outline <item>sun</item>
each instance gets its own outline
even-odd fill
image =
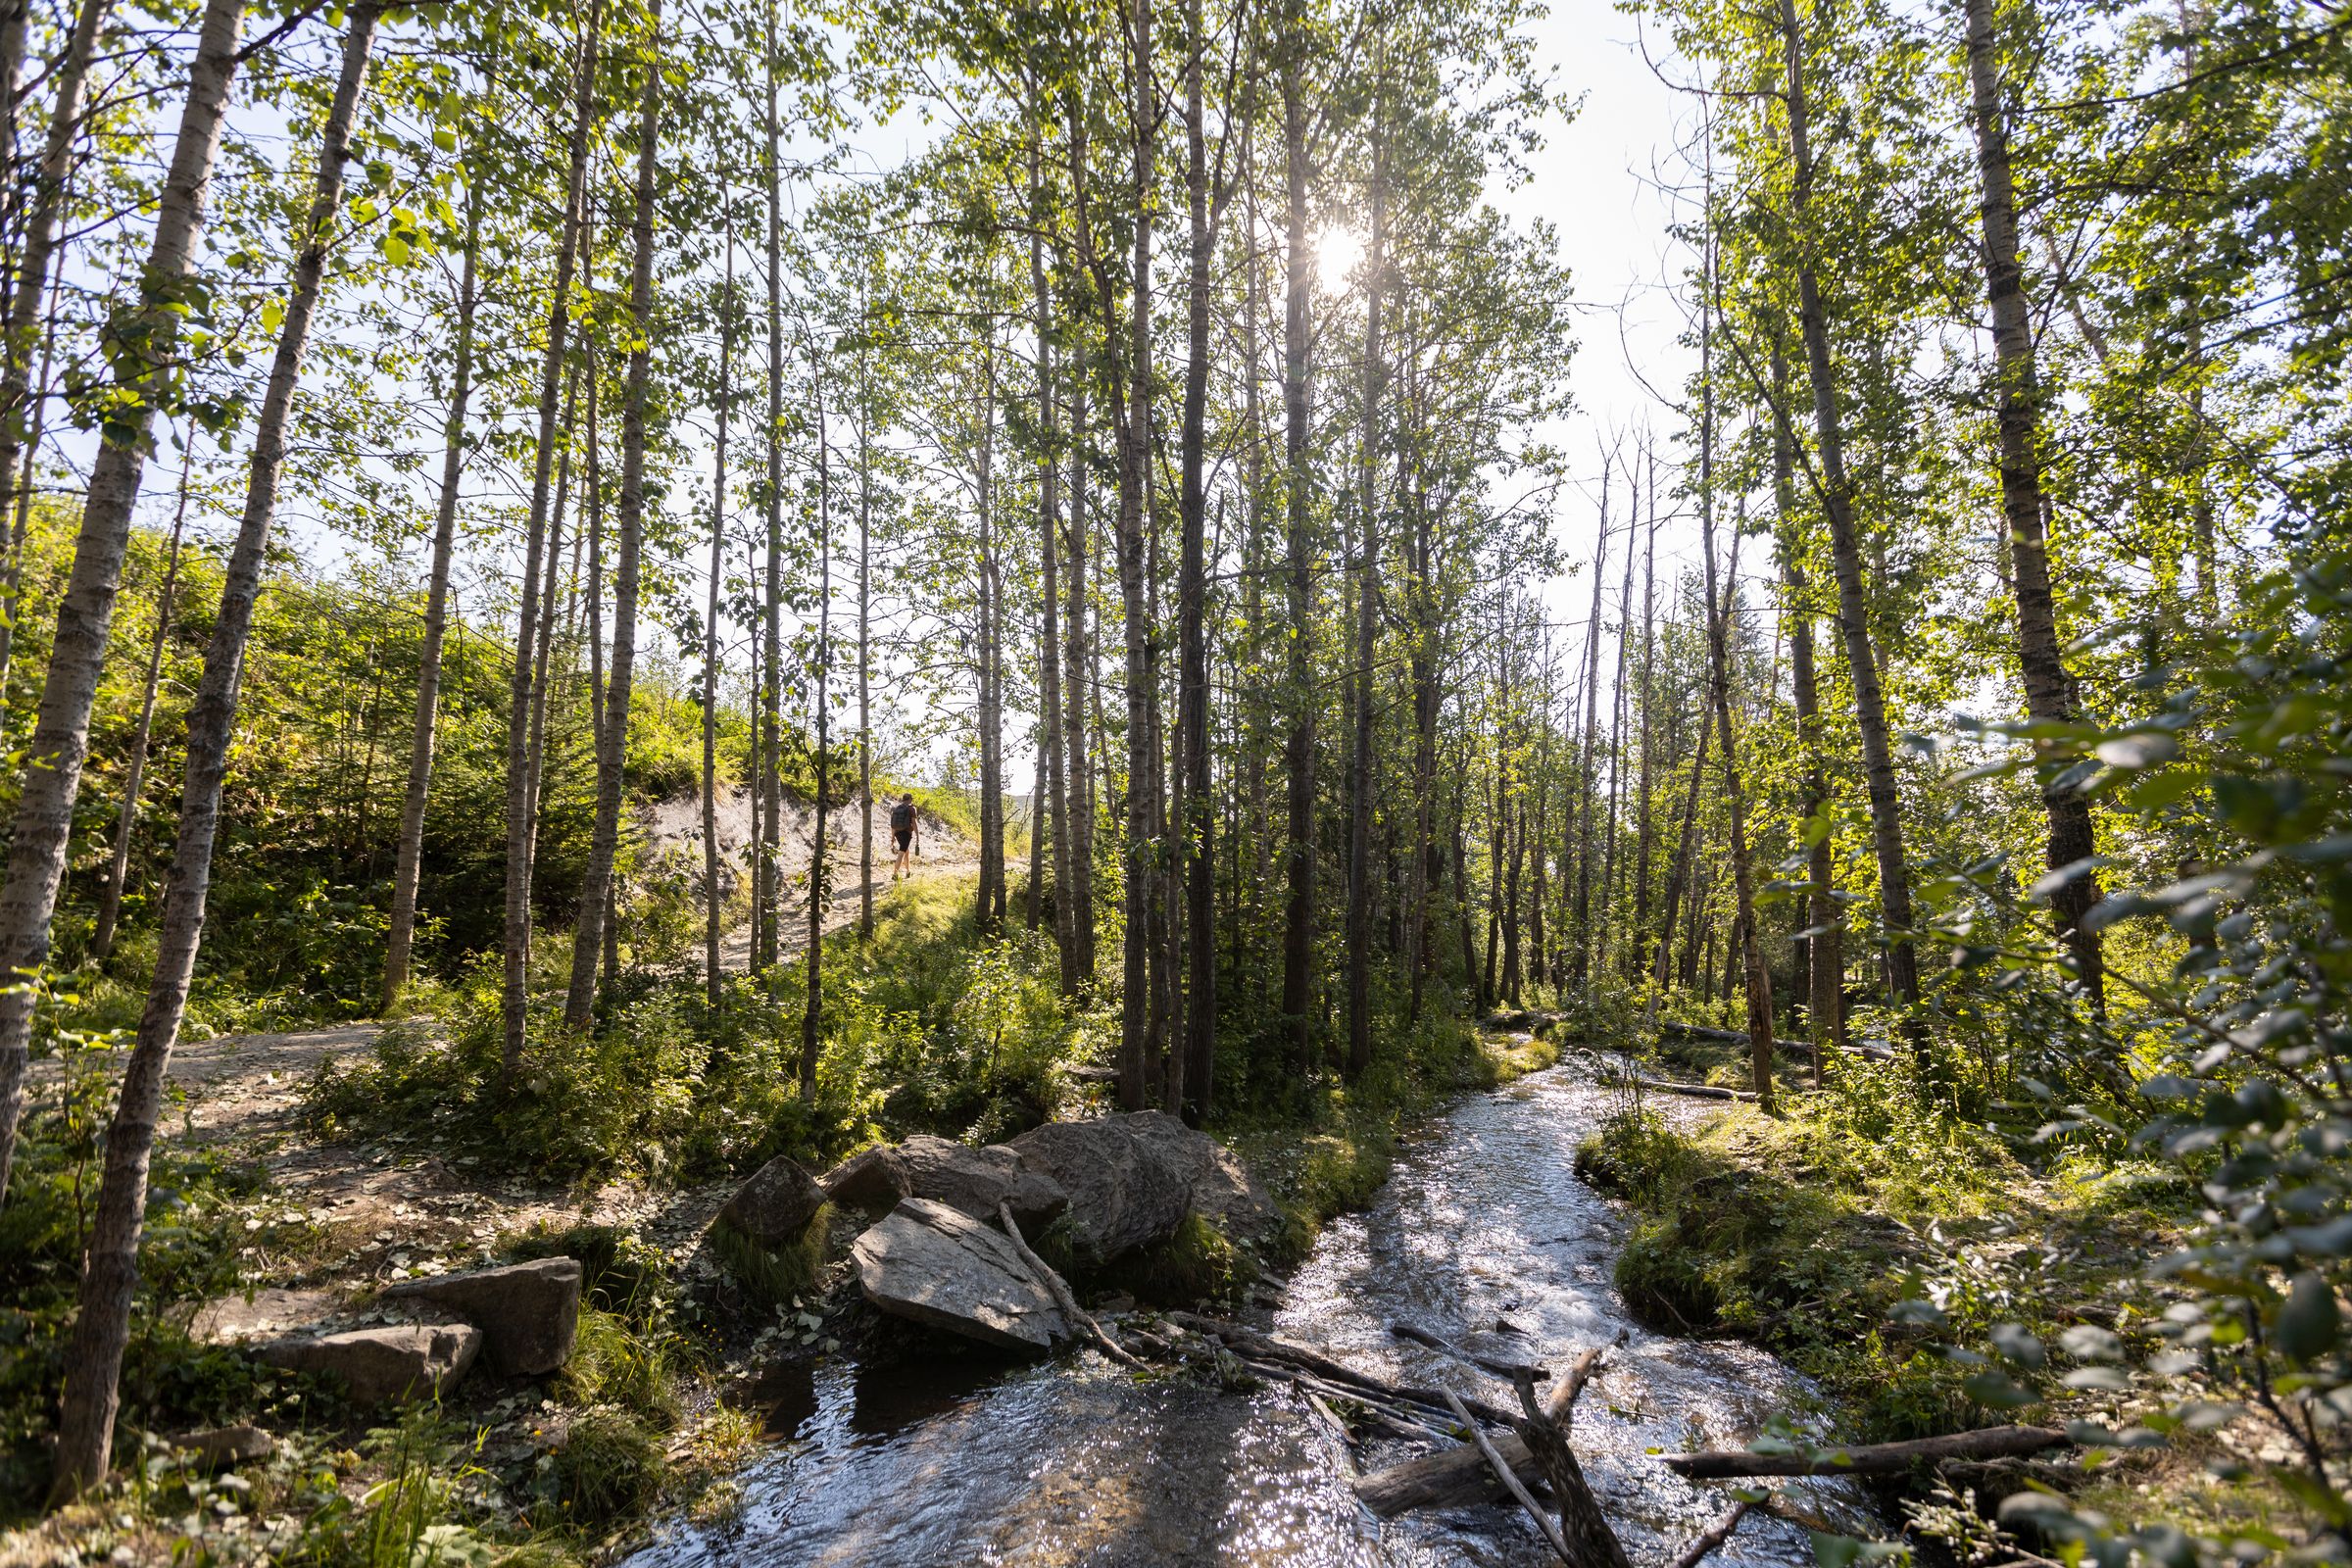
[[[1321,229],[1313,241],[1313,254],[1317,279],[1325,291],[1344,292],[1352,286],[1355,274],[1365,259],[1366,246],[1362,237],[1352,228],[1344,224],[1330,224]]]

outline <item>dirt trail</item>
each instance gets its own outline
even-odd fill
[[[734,1184],[651,1189],[632,1179],[567,1188],[493,1176],[429,1133],[379,1142],[316,1139],[300,1121],[301,1086],[322,1063],[369,1050],[386,1026],[374,1020],[307,1031],[234,1035],[189,1044],[173,1054],[164,1134],[180,1142],[223,1146],[261,1161],[269,1178],[256,1213],[278,1221],[305,1220],[309,1239],[300,1258],[256,1252],[247,1277],[279,1283],[207,1308],[200,1325],[216,1337],[239,1337],[312,1321],[355,1287],[463,1267],[486,1255],[499,1236],[538,1225],[610,1224],[634,1230],[689,1266],[703,1266],[693,1243]],[[924,840],[936,853],[917,863],[916,881],[971,876],[980,864],[974,848],[941,822],[925,820]],[[855,840],[828,835],[851,867],[850,885],[829,899],[822,926],[828,934],[855,924],[859,908]],[[788,899],[780,933],[782,957],[806,952],[808,911]],[[52,1057],[33,1064],[32,1094],[55,1097],[69,1092],[64,1066]],[[749,964],[751,933],[748,922],[722,942],[721,967],[739,973]],[[787,825],[783,857],[788,878],[807,866],[808,834]],[[882,906],[891,887],[886,832],[877,845],[876,903]],[[646,823],[659,849],[671,825],[658,812]],[[112,1085],[83,1076],[74,1093],[111,1093]],[[700,945],[685,961],[699,973]],[[721,849],[731,847],[722,816]]]

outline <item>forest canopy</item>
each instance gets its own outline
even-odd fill
[[[131,1322],[171,1290],[146,1210],[181,1044],[234,1032],[394,1019],[369,1064],[308,1090],[321,1138],[416,1121],[545,1178],[712,1181],[920,1133],[993,1146],[1055,1116],[1066,1087],[1298,1150],[1389,1148],[1398,1126],[1494,1066],[1477,1023],[1526,1012],[1607,1054],[1737,1036],[1715,1076],[1822,1170],[1925,1223],[1937,1200],[1882,1189],[1975,1152],[2075,1196],[2149,1183],[2099,1301],[1899,1280],[1749,1314],[1688,1194],[1696,1145],[1631,1111],[1593,1158],[1645,1219],[1619,1284],[1796,1353],[1854,1331],[1892,1368],[1868,1419],[1904,1438],[2038,1407],[2083,1449],[2128,1454],[2173,1441],[2232,1502],[2159,1488],[2143,1516],[2055,1487],[1983,1517],[1912,1512],[1901,1529],[2023,1561],[2340,1556],[2348,1542],[2352,986],[2352,24],[2325,2],[1643,0],[1622,7],[1679,106],[1659,144],[1678,345],[1642,419],[1601,430],[1572,396],[1588,315],[1531,160],[1574,120],[1580,81],[1540,6],[1376,0],[885,0],[811,14],[758,0],[159,8],[132,0],[24,0],[0,14],[9,174],[0,207],[0,1268],[24,1295],[8,1490],[71,1503],[118,1467],[117,1425],[173,1415]],[[1386,1165],[1293,1160],[1300,1233],[1370,1192]]]

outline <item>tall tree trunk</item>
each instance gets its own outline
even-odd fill
[[[1910,887],[1896,780],[1878,667],[1869,628],[1868,608],[1824,305],[1807,239],[1799,239],[1796,265],[1802,333],[1811,382],[1824,506],[1830,521],[1841,622],[1862,743],[1888,952],[1888,976],[1897,1004],[1913,1011],[1905,1031],[1924,1050],[1925,1036],[1915,1012],[1920,997]],[[1813,175],[1803,66],[1803,39],[1792,0],[1780,0],[1785,38],[1789,144],[1793,168],[1793,228],[1804,235]]]
[[[1653,486],[1644,542],[1642,653],[1640,679],[1640,712],[1642,762],[1638,803],[1639,818],[1635,877],[1634,942],[1628,975],[1637,977],[1646,971],[1653,823],[1652,804],[1654,771],[1653,726],[1654,626],[1654,551],[1657,517]]]
[[[733,232],[730,228],[720,308],[721,339],[717,396],[710,544],[702,690],[702,827],[705,879],[705,956],[707,1000],[714,1013],[723,1004],[721,960],[723,911],[716,818],[718,697],[720,659],[719,626],[726,530],[729,417],[734,394],[733,371],[735,315]],[[861,696],[863,674],[861,630]]]
[[[1715,422],[1712,351],[1714,310],[1714,240],[1710,232],[1702,277],[1701,331],[1700,507],[1712,699],[1725,788],[1736,903],[1735,930],[1744,970],[1752,1086],[1761,1107],[1769,1112],[1774,1103],[1772,991],[1756,920],[1753,881],[1745,825],[1745,806],[1731,710],[1728,627],[1737,591],[1737,527],[1728,580],[1718,587],[1715,558],[1714,460]]]
[[[2039,389],[2033,325],[2024,283],[2006,117],[2002,104],[1992,0],[1964,0],[1967,50],[1981,182],[1985,272],[1998,369],[1997,420],[2001,492],[2010,534],[2020,659],[2029,713],[2039,722],[2073,722],[2079,714],[2056,625],[2044,527]],[[2094,1013],[2105,1013],[2102,936],[2083,919],[2101,892],[2089,862],[2097,852],[2088,800],[2079,789],[2059,782],[2067,769],[2054,763],[2043,768],[2042,794],[2047,820],[2046,861],[2051,872],[2070,871],[2050,896],[2058,937],[2068,948]],[[2210,504],[2206,504],[2200,548],[2200,587],[2209,623],[2214,616]]]
[[[1713,727],[1702,721],[1698,726],[1699,738],[1684,802],[1675,858],[1670,867],[1660,926],[1656,964],[1653,973],[1654,983],[1645,1005],[1645,1018],[1654,1020],[1663,994],[1668,988],[1672,974],[1673,939],[1681,899],[1692,870],[1697,801]],[[1690,904],[1694,917],[1698,903],[1694,894]]]
[[[546,562],[540,596],[542,606],[530,677],[530,719],[525,758],[526,840],[531,847],[525,876],[534,871],[540,840],[546,751],[546,726],[551,698],[551,671],[556,655],[557,604],[562,587],[564,530],[572,498],[573,454],[570,432],[574,427],[583,367],[575,365],[566,377],[562,427],[566,433],[557,459],[557,472],[545,550]],[[576,607],[580,535],[585,531],[575,529],[572,604]],[[575,651],[569,646],[576,633],[576,614],[566,608],[566,657]],[[584,470],[593,482],[593,458]]]
[[[628,721],[632,694],[638,589],[645,502],[646,421],[654,314],[653,262],[662,71],[659,0],[650,0],[632,234],[633,253],[629,299],[630,345],[622,426],[622,470],[617,505],[618,536],[610,678],[606,689],[598,765],[597,806],[588,863],[584,874],[564,1021],[567,1030],[587,1026],[596,997],[595,979],[600,946],[612,916],[612,873],[620,822]]]
[[[1351,681],[1354,694],[1348,783],[1348,799],[1347,965],[1348,1071],[1354,1078],[1370,1066],[1372,1042],[1370,989],[1372,887],[1371,843],[1373,807],[1374,663],[1381,598],[1379,583],[1380,542],[1377,474],[1381,446],[1381,401],[1387,379],[1383,340],[1388,237],[1387,181],[1389,152],[1376,106],[1370,177],[1371,213],[1361,390],[1363,426],[1359,437],[1357,517],[1358,545],[1355,644]]]
[[[1003,794],[1003,742],[998,652],[1001,624],[1002,578],[995,537],[995,438],[997,426],[997,390],[995,322],[984,318],[982,387],[976,411],[979,426],[977,484],[978,571],[976,663],[979,790],[980,866],[977,888],[977,919],[980,930],[993,933],[1001,928],[1004,914]]]
[[[1280,76],[1285,150],[1287,276],[1282,391],[1285,415],[1285,471],[1289,728],[1286,741],[1287,809],[1286,896],[1281,1011],[1293,1071],[1302,1073],[1311,1065],[1316,880],[1316,722],[1320,702],[1313,661],[1313,530],[1309,426],[1312,260],[1307,200],[1307,130],[1301,79],[1308,43],[1303,0],[1283,0]]]
[[[103,1171],[85,1255],[77,1314],[67,1353],[52,1494],[53,1502],[72,1500],[102,1482],[109,1471],[122,1359],[129,1334],[151,1154],[169,1062],[182,1019],[202,931],[222,784],[233,733],[245,650],[265,568],[291,407],[321,287],[324,261],[343,186],[343,170],[379,12],[365,2],[351,11],[338,82],[323,127],[313,195],[303,226],[282,326],[255,431],[247,497],[198,691],[190,710],[187,764],[176,844],[164,898],[156,968],[106,1143]],[[220,36],[234,38],[233,15]]]
[[[108,408],[122,411],[101,428],[68,586],[62,599],[35,726],[23,770],[0,904],[0,1198],[5,1196],[22,1110],[36,982],[49,951],[51,920],[71,840],[72,814],[87,751],[89,718],[101,673],[160,386],[176,360],[180,315],[176,304],[198,240],[237,50],[245,0],[207,0],[172,158],[163,188],[138,300],[109,324],[108,339],[120,347]]]
[[[1182,762],[1177,789],[1183,814],[1176,826],[1183,882],[1186,977],[1181,1042],[1187,1103],[1168,1107],[1202,1119],[1212,1112],[1215,1012],[1213,802],[1210,789],[1205,549],[1205,407],[1210,361],[1209,318],[1212,231],[1210,222],[1202,78],[1206,41],[1200,0],[1187,0],[1186,124],[1189,220],[1188,354],[1181,419],[1181,549],[1177,609],[1179,635],[1178,751]]]
[[[870,423],[871,375],[869,359],[871,320],[866,279],[860,278],[861,331],[858,353],[859,373],[857,406],[857,437],[858,445],[858,644],[859,848],[859,939],[868,941],[873,933],[873,819],[871,720],[870,713],[870,603],[871,477]]]
[[[1781,518],[1781,552],[1789,604],[1792,695],[1803,769],[1799,805],[1806,822],[1808,887],[1810,935],[1806,938],[1807,1019],[1816,1087],[1823,1081],[1826,1057],[1846,1041],[1842,1000],[1842,913],[1835,897],[1830,821],[1830,799],[1818,700],[1810,586],[1800,561],[1793,477],[1794,435],[1782,410],[1786,410],[1787,360],[1776,340],[1772,361],[1775,412],[1774,478],[1776,503]]]
[[[1128,770],[1126,787],[1125,898],[1120,1100],[1122,1110],[1145,1109],[1150,1092],[1150,931],[1155,886],[1152,782],[1158,768],[1152,719],[1152,610],[1145,593],[1146,541],[1145,481],[1149,462],[1152,386],[1152,230],[1150,193],[1154,187],[1156,97],[1152,61],[1152,0],[1130,0],[1130,38],[1134,61],[1133,253],[1126,351],[1128,382],[1118,413],[1119,487],[1116,544],[1125,624]]]
[[[829,439],[821,361],[811,354],[817,469],[816,546],[818,561],[816,676],[814,700],[815,780],[812,840],[808,873],[808,906],[806,987],[799,1084],[802,1101],[814,1104],[823,1000],[822,940],[830,869],[828,852],[830,775],[829,706],[831,557]]]
[[[766,554],[762,631],[764,644],[756,730],[760,738],[760,759],[756,785],[761,796],[761,836],[756,847],[753,967],[763,975],[774,969],[780,956],[781,896],[781,836],[782,524],[781,520],[784,345],[782,315],[781,127],[779,109],[778,0],[769,0],[764,12],[765,255],[767,368],[764,510]]]
[[[527,969],[531,923],[532,808],[528,759],[534,636],[539,612],[537,580],[557,441],[555,428],[572,306],[572,284],[582,225],[588,143],[601,40],[601,0],[591,0],[579,68],[564,206],[540,379],[535,471],[526,533],[526,548],[508,729],[507,840],[504,898],[502,1073],[511,1081],[523,1052],[527,1014]]]
[[[43,390],[33,383],[34,349],[41,336],[41,305],[49,298],[60,221],[73,165],[72,148],[82,120],[82,96],[101,25],[111,0],[79,0],[67,38],[50,72],[53,85],[51,119],[40,158],[26,182],[28,202],[19,242],[18,263],[8,288],[5,325],[0,330],[0,519],[22,511],[14,486],[29,491],[38,423],[33,405]],[[26,18],[24,0],[13,0],[0,38],[0,88],[6,92],[8,134],[4,144],[12,158],[19,143],[16,120]],[[6,676],[11,663],[22,568],[23,529],[12,529],[0,592],[0,712],[5,710]]]
[[[465,466],[466,424],[471,389],[481,178],[476,172],[467,178],[465,247],[461,265],[452,390],[444,430],[445,451],[430,565],[409,772],[395,864],[394,891],[380,1006],[385,1015],[392,1013],[407,983],[415,928],[425,810],[434,757],[441,662],[446,629],[450,570],[454,555],[459,488]]]
[[[1040,601],[1039,705],[1042,729],[1042,794],[1054,820],[1053,851],[1054,925],[1061,992],[1074,996],[1079,988],[1074,938],[1068,783],[1063,755],[1058,543],[1060,525],[1058,425],[1055,396],[1052,296],[1045,261],[1046,199],[1043,177],[1044,114],[1032,84],[1032,119],[1037,130],[1029,152],[1029,198],[1033,222],[1029,260],[1037,347],[1039,446]],[[1033,910],[1041,894],[1034,871],[1030,888]],[[1032,817],[1033,842],[1042,825]]]
[[[1071,973],[1078,991],[1091,990],[1096,978],[1094,828],[1096,819],[1096,796],[1089,740],[1088,704],[1093,687],[1094,656],[1089,630],[1090,526],[1086,510],[1090,489],[1086,468],[1088,450],[1089,369],[1083,336],[1073,336],[1070,368],[1071,407],[1068,551],[1069,577],[1064,654],[1066,715],[1064,734],[1070,774],[1065,834],[1070,848],[1070,871],[1066,891],[1056,891],[1069,902],[1072,942]]]
[[[1593,790],[1593,738],[1600,616],[1609,518],[1609,496],[1612,460],[1605,457],[1593,564],[1593,584],[1588,617],[1578,759],[1580,823],[1575,842],[1576,863],[1575,948],[1573,961],[1573,983],[1581,993],[1589,979],[1592,951],[1591,889]]]
[[[164,576],[159,593],[155,626],[143,680],[141,705],[129,745],[123,791],[112,855],[90,949],[93,957],[103,959],[111,956],[121,910],[150,746],[162,665],[172,624],[190,489],[194,434],[191,428],[182,468]]]

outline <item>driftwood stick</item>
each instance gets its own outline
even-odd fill
[[[1400,1321],[1389,1324],[1390,1333],[1422,1345],[1507,1381],[1523,1370],[1540,1379],[1547,1379],[1550,1375],[1547,1369],[1523,1363],[1503,1361],[1478,1354],[1414,1324]]]
[[[999,1217],[1010,1243],[1022,1260],[1045,1285],[1067,1319],[1078,1328],[1114,1363],[1140,1370],[1145,1364],[1118,1344],[1078,1302],[1066,1281],[1031,1250],[1023,1238],[1007,1202],[999,1202]]]
[[[1448,1392],[1447,1398],[1453,1414],[1466,1430],[1478,1451],[1496,1477],[1535,1522],[1561,1560],[1572,1568],[1581,1568],[1554,1522],[1516,1475],[1511,1464],[1496,1450],[1457,1396]]]
[[[1642,1078],[1621,1078],[1610,1081],[1616,1087],[1633,1086],[1646,1092],[1673,1094],[1692,1098],[1731,1102],[1754,1102],[1757,1097],[1753,1092],[1665,1080]]]
[[[1482,1456],[1474,1446],[1459,1446],[1397,1463],[1361,1478],[1354,1485],[1355,1495],[1379,1517],[1388,1518],[1419,1507],[1467,1505],[1483,1501],[1493,1494],[1494,1484]],[[1564,1435],[1576,1400],[1601,1363],[1606,1348],[1595,1347],[1581,1353],[1548,1393],[1544,1410]],[[1544,1480],[1543,1470],[1517,1430],[1508,1428],[1494,1439],[1495,1448],[1525,1481]]]
[[[1327,1399],[1344,1400],[1364,1412],[1367,1419],[1393,1436],[1415,1442],[1446,1442],[1445,1434],[1374,1401],[1352,1391],[1322,1382],[1308,1374],[1294,1371],[1277,1374],[1327,1413],[1332,1413]],[[1333,1414],[1343,1433],[1348,1426]]]
[[[1765,1454],[1743,1451],[1714,1451],[1664,1455],[1661,1462],[1690,1480],[1757,1476],[1899,1475],[1917,1464],[1953,1460],[1979,1460],[2026,1455],[2068,1444],[2070,1440],[2060,1428],[2004,1426],[1919,1440],[1783,1454]]]
[[[1591,1489],[1560,1425],[1545,1408],[1538,1407],[1532,1377],[1522,1374],[1513,1383],[1526,1417],[1515,1430],[1546,1480],[1559,1506],[1561,1535],[1573,1544],[1571,1561],[1578,1568],[1631,1568],[1628,1557]]]
[[[1753,1504],[1743,1500],[1721,1519],[1691,1542],[1670,1564],[1668,1568],[1695,1568],[1705,1557],[1724,1544],[1731,1537]]]
[[[1440,1391],[1391,1384],[1349,1367],[1303,1347],[1226,1321],[1180,1311],[1167,1313],[1167,1320],[1215,1338],[1262,1358],[1299,1366],[1337,1384],[1361,1388],[1396,1402],[1418,1404],[1434,1411],[1446,1411],[1447,1395]],[[1465,1404],[1487,1422],[1507,1426],[1513,1418],[1507,1411],[1471,1397]]]

